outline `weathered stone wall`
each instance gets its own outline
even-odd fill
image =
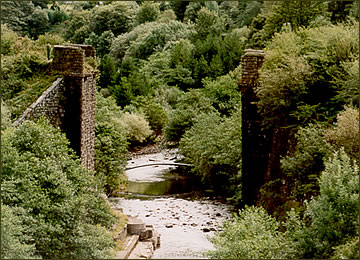
[[[95,99],[96,101],[95,74],[88,74],[84,76],[84,81],[81,94],[81,116],[80,120],[81,124],[81,136],[80,138],[81,142],[80,147],[82,164],[89,169],[94,169],[95,143],[95,112],[96,106]]]
[[[47,116],[52,124],[56,126],[60,126],[61,121],[64,115],[64,109],[61,103],[61,100],[63,96],[64,90],[64,82],[62,78],[58,78],[38,99],[29,107],[26,110],[19,119],[15,121],[14,125],[16,126],[21,124],[25,120],[35,120],[39,119],[43,115]]]
[[[80,157],[83,166],[88,169],[94,170],[95,146],[95,119],[96,97],[95,98],[96,84],[95,79],[96,73],[84,73],[84,67],[85,57],[95,57],[95,50],[93,46],[87,45],[78,45],[73,44],[65,46],[59,45],[54,46],[54,50],[53,69],[61,73],[64,77],[65,86],[64,105],[65,112],[64,116],[62,129],[66,134],[70,141],[72,147]]]
[[[74,46],[75,45],[70,46],[64,45],[54,45],[54,57],[51,65],[52,70],[57,71],[62,74],[67,76],[67,75],[71,76],[72,75],[76,76],[77,75],[82,75],[84,68],[84,60],[85,52],[82,48]]]
[[[95,48],[89,45],[78,45],[72,44],[70,45],[58,45],[54,46],[54,57],[51,66],[52,70],[57,72],[63,75],[63,79],[59,78],[49,89],[45,91],[37,101],[29,107],[19,119],[16,124],[20,124],[24,119],[36,119],[43,115],[47,115],[51,123],[59,127],[66,135],[70,142],[70,145],[80,157],[83,166],[88,169],[94,170],[95,146],[94,140],[95,134],[96,83],[95,80],[96,73],[84,73],[84,65],[85,57],[95,57]]]
[[[242,77],[239,83],[242,95],[242,195],[244,203],[250,205],[255,203],[261,186],[263,186],[265,174],[267,170],[272,138],[272,130],[262,130],[261,124],[262,118],[258,112],[258,109],[256,104],[258,100],[255,93],[254,89],[257,85],[258,76],[259,76],[258,70],[263,64],[265,55],[263,51],[257,50],[246,49],[242,59]]]

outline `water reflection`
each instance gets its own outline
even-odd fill
[[[184,176],[176,176],[176,173],[169,172],[168,174],[164,175],[164,179],[161,181],[154,181],[156,182],[148,181],[143,182],[135,181],[128,181],[128,191],[131,193],[147,195],[155,196],[176,194],[187,193],[198,190],[195,180],[194,182],[190,177]]]

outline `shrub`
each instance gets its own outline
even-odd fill
[[[292,240],[287,238],[283,233],[279,232],[279,224],[276,219],[267,214],[263,208],[245,206],[247,207],[239,211],[239,215],[234,216],[234,218],[226,222],[225,223],[221,232],[216,232],[214,237],[210,239],[214,244],[216,249],[217,250],[208,252],[209,257],[212,259],[287,259],[294,258],[295,254],[295,249],[293,245]]]
[[[16,43],[17,41],[20,37],[17,33],[12,30],[5,24],[1,24],[1,54],[6,55],[10,55],[15,53],[19,50],[16,49]]]
[[[157,135],[161,134],[163,129],[167,123],[168,119],[168,115],[165,109],[162,105],[158,103],[152,98],[139,96],[131,105],[135,106],[137,111],[144,114],[146,119],[149,123],[151,130]]]
[[[291,152],[285,157],[281,159],[281,168],[286,177],[289,191],[288,197],[302,203],[306,200],[308,200],[313,196],[318,195],[319,189],[318,179],[321,173],[324,169],[324,163],[332,151],[332,147],[326,141],[325,135],[326,129],[320,125],[311,124],[307,127],[300,128],[295,136],[296,140],[296,146],[293,152]]]
[[[202,113],[207,113],[214,110],[211,104],[210,99],[205,96],[201,90],[195,90],[193,89],[179,97],[178,102],[175,106],[175,109],[170,112],[168,124],[165,128],[165,136],[167,140],[172,141],[178,142],[186,131],[191,128],[195,120],[196,116]]]
[[[335,250],[333,256],[330,258],[335,259],[359,259],[360,257],[360,242],[358,237],[356,237],[354,238],[345,244],[343,245],[338,246],[334,248]]]
[[[152,133],[150,126],[144,115],[136,113],[130,113],[126,112],[122,115],[121,119],[121,123],[126,132],[126,135],[129,141],[133,143],[141,143],[147,139]]]
[[[359,153],[359,111],[353,107],[347,106],[344,111],[340,112],[337,117],[337,122],[335,126],[327,131],[326,136],[330,143],[332,143],[338,150],[343,146],[345,151],[350,158],[360,160]]]
[[[124,172],[127,156],[127,150],[128,144],[126,134],[120,121],[122,113],[120,109],[116,105],[115,101],[112,97],[104,98],[99,92],[97,95],[96,119],[95,136],[95,173],[99,189],[103,189],[108,195],[119,190],[126,182],[126,178]]]
[[[11,125],[10,112],[9,108],[7,106],[4,102],[5,101],[1,100],[1,131],[5,130],[7,128]]]
[[[114,245],[110,234],[106,231],[115,223],[116,219],[106,202],[96,190],[93,173],[84,169],[75,154],[69,147],[69,143],[64,134],[60,133],[59,129],[52,128],[47,121],[41,120],[37,123],[26,121],[16,129],[10,128],[3,132],[2,145],[2,201],[5,206],[23,208],[24,230],[23,235],[31,237],[31,244],[35,244],[35,254],[45,258],[96,258],[106,257],[109,253],[110,248]],[[92,241],[92,246],[88,246],[83,240]]]
[[[143,3],[139,8],[137,11],[135,19],[136,20],[136,24],[138,25],[143,23],[155,21],[159,16],[160,15],[160,11],[159,7],[160,5],[159,3],[143,2]]]
[[[207,97],[209,97],[215,109],[220,112],[221,115],[229,116],[235,105],[241,101],[241,95],[238,88],[236,81],[228,75],[227,75],[216,78],[218,79],[213,80],[206,78],[203,80],[204,88],[204,92]]]
[[[358,236],[359,224],[358,220],[359,204],[359,168],[355,161],[353,163],[343,149],[333,154],[325,163],[325,168],[320,178],[320,195],[314,198],[307,204],[306,215],[310,220],[310,225],[305,233],[307,237],[302,246],[306,249],[303,257],[308,258],[329,258],[334,252],[334,247],[346,244]]]
[[[233,195],[235,187],[231,185],[237,185],[240,181],[239,173],[241,170],[241,122],[241,111],[239,106],[230,118],[222,118],[217,112],[203,113],[196,117],[194,124],[184,135],[179,144],[180,151],[185,157],[185,161],[194,165],[193,171],[197,174],[201,176],[203,181],[213,189],[215,188],[228,195]]]
[[[24,214],[25,213],[23,209],[12,208],[6,205],[1,204],[1,259],[27,259],[40,258],[35,256],[34,258],[35,248],[34,244],[28,244],[23,241],[27,241],[25,234],[26,227],[23,225],[21,217],[16,214],[17,211],[18,215],[20,212]]]

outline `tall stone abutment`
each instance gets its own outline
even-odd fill
[[[43,115],[47,116],[52,124],[59,127],[66,135],[70,142],[70,145],[75,151],[81,159],[82,166],[93,171],[94,167],[95,151],[95,119],[96,97],[96,83],[95,79],[96,75],[96,71],[85,72],[85,59],[88,57],[95,57],[95,48],[89,45],[54,45],[54,57],[51,66],[52,71],[55,71],[62,75],[62,78],[58,78],[51,87],[46,90],[24,113],[14,124],[18,125],[24,120],[32,120],[37,119]]]
[[[257,103],[258,99],[255,93],[255,89],[258,84],[258,79],[259,75],[258,71],[261,67],[264,61],[265,53],[261,50],[246,49],[242,59],[242,76],[239,85],[242,95],[242,196],[244,205],[252,205],[256,203],[260,188],[264,183],[266,173],[268,169],[272,140],[272,130],[263,130],[261,124],[262,118],[258,111]]]

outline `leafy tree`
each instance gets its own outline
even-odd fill
[[[115,245],[107,230],[115,223],[116,217],[111,213],[108,205],[96,190],[93,173],[86,170],[81,166],[80,161],[69,147],[69,143],[64,134],[60,133],[59,129],[52,128],[47,121],[41,121],[37,123],[26,121],[16,129],[10,128],[3,132],[2,141],[2,203],[10,207],[24,208],[20,215],[23,220],[24,229],[23,236],[30,236],[31,244],[36,245],[34,254],[45,258],[101,258],[109,256],[109,249]]]
[[[250,25],[252,21],[258,14],[263,6],[263,4],[259,1],[223,1],[219,6],[219,13],[227,16],[227,24],[229,24],[229,27],[233,29],[236,28],[241,28]]]
[[[135,70],[130,72],[133,74],[121,77],[119,76],[116,83],[110,90],[116,99],[118,106],[124,107],[129,104],[136,99],[137,96],[150,96],[153,92],[153,84],[152,80],[148,78],[144,75]]]
[[[55,9],[57,10],[48,10],[49,23],[52,25],[59,25],[63,22],[69,19],[69,18],[66,12],[63,10]]]
[[[216,250],[207,252],[211,259],[290,259],[295,257],[296,249],[293,242],[285,234],[280,232],[279,229],[280,223],[274,218],[267,214],[263,208],[251,206],[253,207],[247,207],[239,211],[239,214],[232,219],[224,223],[223,231],[215,233],[215,236],[210,240],[214,243]]]
[[[43,9],[47,9],[48,7],[49,2],[50,4],[50,0],[35,0],[35,1],[33,0],[32,2],[35,8],[36,7],[38,6]]]
[[[100,75],[98,85],[102,88],[109,88],[115,84],[116,76],[116,69],[114,63],[113,63],[111,58],[107,55],[105,55],[101,60],[99,67]]]
[[[174,43],[179,40],[182,39],[190,38],[193,33],[193,25],[189,25],[176,21],[171,21],[168,23],[149,23],[145,24],[147,28],[144,35],[140,35],[136,39],[136,41],[131,42],[131,45],[129,46],[127,55],[137,58],[141,59],[145,59],[155,52],[164,50],[168,46],[172,43]]]
[[[296,56],[290,52],[292,46],[297,46],[297,39],[290,34],[283,36],[283,45],[287,40],[287,51],[286,56],[275,51],[272,53],[269,51],[263,66],[260,71],[260,79],[259,77],[260,86],[256,88],[256,94],[259,98],[258,108],[265,119],[262,124],[269,126],[272,125],[283,127],[299,123],[305,123],[314,116],[314,111],[312,106],[306,106],[303,102],[303,97],[307,92],[307,81],[311,79],[312,72],[311,68],[302,56]],[[292,112],[298,111],[296,115]]]
[[[158,83],[158,85],[166,84],[167,85],[174,85],[174,81],[172,77],[171,62],[172,54],[171,50],[165,50],[167,51],[157,52],[149,56],[148,60],[142,60],[140,65],[139,72],[149,78],[153,81]],[[178,84],[182,84],[179,81],[182,79],[179,79]],[[182,41],[181,39],[177,45]],[[186,56],[187,54],[182,55]]]
[[[218,5],[216,1],[201,1],[197,2],[190,2],[186,9],[184,16],[184,22],[195,22],[196,19],[198,15],[199,10],[204,7],[212,11],[218,12]]]
[[[29,259],[40,258],[34,256],[35,252],[35,248],[34,244],[27,244],[25,241],[27,240],[25,234],[26,227],[23,225],[21,217],[17,214],[24,213],[24,209],[14,207],[14,208],[1,204],[1,259]]]
[[[50,20],[49,22],[48,12],[45,10],[36,8],[32,13],[28,21],[28,32],[29,36],[35,39],[37,39],[39,35],[41,35],[48,31],[50,27]]]
[[[73,43],[77,43],[81,44],[84,43],[85,39],[89,37],[90,33],[88,26],[90,22],[90,12],[88,11],[84,11],[77,13],[77,15],[73,16],[68,24],[67,28],[64,34],[65,39],[70,41]]]
[[[174,12],[176,14],[177,20],[182,21],[183,21],[185,13],[187,7],[190,3],[190,1],[169,1],[170,3],[170,7]]]
[[[195,21],[195,29],[197,33],[196,38],[200,39],[204,39],[207,35],[212,34],[219,35],[224,32],[225,32],[225,19],[221,16],[220,16],[215,12],[203,7],[199,11],[197,15],[197,17]]]
[[[251,31],[249,39],[249,47],[256,48],[254,47],[264,48],[269,40],[273,37],[275,33],[279,33],[283,27],[284,24],[289,24],[292,30],[296,31],[300,28],[309,26],[314,19],[320,15],[326,15],[327,4],[326,2],[310,1],[277,1],[275,2],[264,2],[264,7],[257,17],[253,21],[251,25]]]
[[[100,35],[106,31],[110,31],[116,36],[129,31],[133,28],[135,21],[135,16],[138,9],[138,4],[134,1],[115,1],[108,5],[102,5],[96,8],[92,9],[91,13],[91,17],[88,25],[90,31],[95,33],[96,35]]]
[[[160,14],[160,5],[159,3],[149,2],[143,2],[142,4],[137,11],[135,19],[137,25],[142,24],[147,22],[151,22],[156,21]]]
[[[9,28],[18,33],[22,36],[28,35],[28,30],[29,28],[27,23],[29,18],[35,10],[33,3],[30,1],[21,1],[23,2],[15,1],[1,1],[1,24],[7,24]]]
[[[110,52],[110,48],[111,44],[114,39],[114,34],[110,31],[106,31],[99,35],[99,36],[92,32],[87,39],[85,39],[84,43],[87,44],[92,45],[96,50],[96,56],[100,58],[101,58],[105,55],[106,55]]]
[[[98,184],[98,188],[103,189],[106,194],[111,194],[115,193],[126,184],[126,178],[124,172],[127,156],[127,149],[128,145],[126,133],[121,123],[121,118],[122,112],[117,106],[114,99],[112,97],[104,98],[99,92],[97,95],[96,119],[95,136],[95,175]]]
[[[319,258],[330,257],[334,252],[333,248],[340,245],[344,245],[354,238],[358,236],[359,225],[358,218],[358,214],[359,206],[358,202],[359,194],[359,173],[358,165],[352,162],[343,149],[333,154],[325,163],[325,169],[320,178],[320,195],[309,202],[307,206],[306,215],[311,221],[309,227],[305,231],[302,247],[304,248],[303,258]]]
[[[332,147],[326,140],[326,129],[320,125],[311,125],[299,129],[296,135],[296,146],[293,152],[289,152],[289,154],[281,160],[281,167],[287,181],[288,195],[286,199],[290,200],[293,199],[301,204],[306,200],[310,200],[311,197],[318,195],[319,189],[318,179],[321,173],[324,169],[324,163],[327,159],[332,151]]]
[[[187,130],[189,130],[195,121],[196,116],[202,113],[209,113],[215,109],[211,106],[211,100],[205,96],[200,90],[190,89],[189,91],[180,96],[174,110],[170,111],[168,124],[165,128],[165,136],[168,141],[173,141],[178,142]]]
[[[344,100],[336,98],[340,87],[339,80],[344,77],[344,63],[353,61],[357,56],[358,44],[353,40],[356,34],[354,23],[347,26],[335,26],[304,29],[294,32],[290,30],[277,34],[268,46],[264,64],[260,70],[260,85],[256,90],[257,95],[260,99],[258,105],[261,114],[266,118],[265,125],[297,127],[295,126],[316,120],[333,120],[338,112],[342,110]]]
[[[220,77],[215,80],[211,80],[208,78],[203,79],[204,88],[204,92],[206,96],[210,98],[213,106],[221,115],[229,116],[234,107],[240,102],[241,98],[240,91],[239,93],[237,82],[232,78],[228,75]]]
[[[152,27],[153,23],[149,23],[147,24],[142,24],[135,27],[134,29],[129,32],[121,34],[115,38],[110,48],[110,56],[113,60],[116,65],[117,66],[121,66],[123,59],[127,53],[130,46],[130,45],[140,37],[145,34],[149,32],[151,27]]]
[[[203,113],[197,116],[193,125],[188,131],[186,131],[179,144],[180,151],[185,157],[185,161],[190,163],[194,166],[193,171],[202,178],[203,182],[212,189],[220,191],[224,194],[233,195],[239,180],[241,168],[241,123],[241,112],[239,106],[229,118],[222,118],[217,112]]]
[[[335,126],[327,131],[326,136],[328,141],[335,146],[336,149],[344,148],[344,150],[351,159],[355,159],[359,162],[359,147],[358,143],[359,137],[359,111],[353,107],[349,106],[344,108],[346,109],[339,113],[337,117],[337,121]]]

